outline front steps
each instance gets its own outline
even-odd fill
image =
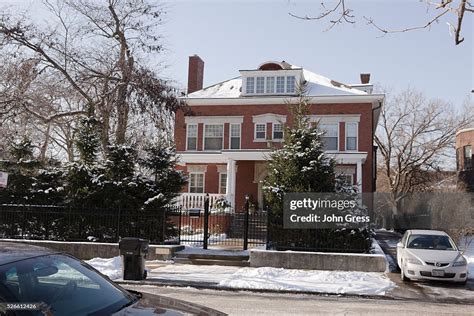
[[[206,253],[198,254],[184,253],[176,252],[173,259],[175,263],[185,264],[202,265],[210,265],[233,266],[248,267],[250,264],[248,255],[236,255],[214,254],[204,254]]]

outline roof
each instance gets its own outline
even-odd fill
[[[433,230],[410,230],[412,234],[429,235],[438,235],[443,236],[447,235],[447,233],[443,231]]]
[[[457,131],[456,135],[458,135],[462,133],[469,132],[474,132],[474,128],[464,128],[466,129],[462,129],[458,131]]]
[[[4,242],[0,241],[0,265],[7,264],[13,262],[30,258],[50,254],[57,253],[59,252],[47,248],[25,244],[20,242]]]
[[[304,78],[308,84],[308,89],[307,96],[342,96],[346,95],[350,96],[359,95],[368,95],[367,92],[354,88],[352,86],[337,82],[328,78],[305,69],[292,65],[290,69],[302,69]],[[189,94],[187,98],[191,99],[196,98],[196,99],[211,98],[239,98],[241,95],[242,81],[242,77],[239,76],[204,88]],[[261,95],[265,97],[269,95]],[[288,97],[286,94],[284,97]]]

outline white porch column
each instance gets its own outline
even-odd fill
[[[226,192],[226,199],[231,203],[231,207],[234,208],[235,206],[235,186],[236,180],[235,182],[236,176],[235,177],[236,169],[236,164],[235,160],[231,159],[228,159],[227,164],[227,171]]]
[[[362,164],[361,160],[358,160],[357,163],[356,175],[357,177],[357,185],[359,193],[362,193]]]

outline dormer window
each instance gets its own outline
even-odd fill
[[[251,94],[255,93],[254,92],[255,78],[253,77],[250,77],[246,78],[246,93]]]
[[[294,93],[295,91],[295,76],[287,76],[286,79],[287,82],[286,87],[286,92],[289,93]]]
[[[296,92],[296,86],[297,82],[304,80],[303,75],[303,70],[300,68],[292,68],[292,66],[288,64],[267,63],[262,66],[261,69],[253,70],[242,70],[240,71],[242,78],[242,95],[294,95]]]
[[[285,89],[285,77],[283,76],[278,76],[277,78],[276,76],[277,83],[276,88],[276,92],[279,93],[284,93]]]

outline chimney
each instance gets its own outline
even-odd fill
[[[362,73],[360,74],[361,84],[368,84],[370,81],[370,73]]]
[[[203,87],[204,62],[198,55],[194,55],[189,57],[188,76],[188,94],[202,89]]]

